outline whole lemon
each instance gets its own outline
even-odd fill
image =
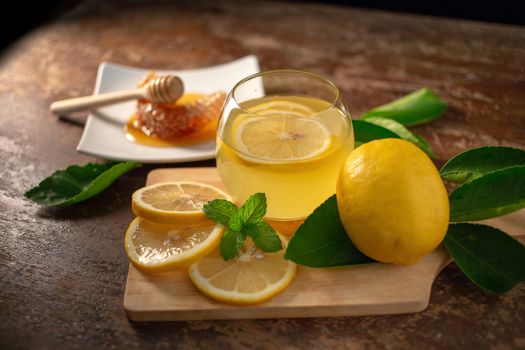
[[[410,142],[398,139],[381,139],[364,144],[351,152],[341,169],[337,185],[337,201],[340,217],[346,231],[352,241],[361,252],[374,259],[385,263],[414,264],[422,257],[436,248],[442,241],[446,233],[449,221],[449,203],[446,189],[435,166],[425,153]]]

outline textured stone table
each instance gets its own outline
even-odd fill
[[[444,270],[434,284],[429,309],[419,314],[346,318],[228,321],[137,324],[128,321],[121,305],[128,263],[122,247],[123,233],[132,217],[129,205],[131,192],[143,185],[147,172],[155,166],[146,166],[119,179],[112,187],[94,200],[66,209],[42,209],[22,198],[23,192],[56,169],[95,160],[76,153],[75,148],[82,131],[80,127],[59,121],[46,110],[53,100],[91,93],[98,64],[104,60],[136,66],[181,69],[222,63],[252,53],[258,56],[263,68],[295,67],[319,72],[333,78],[342,89],[355,118],[361,112],[423,86],[430,87],[451,104],[443,119],[416,130],[425,136],[443,161],[464,148],[488,144],[525,146],[525,28],[367,11],[317,4],[258,2],[250,4],[194,1],[183,6],[126,4],[122,2],[89,1],[62,19],[31,32],[3,53],[0,72],[0,327],[0,349],[120,348],[139,349],[189,348],[310,349],[525,349],[525,285],[519,286],[503,297],[486,294],[469,282],[453,264]],[[211,160],[195,166],[214,164]]]

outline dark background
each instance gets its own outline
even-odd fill
[[[519,5],[522,1],[464,1],[422,0],[416,1],[412,0],[404,1],[382,0],[347,0],[313,1],[308,2],[331,3],[341,5],[420,14],[435,16],[459,18],[492,22],[521,25],[525,24],[525,17]],[[4,9],[9,8],[2,16],[1,48],[3,48],[26,32],[37,26],[54,19],[69,10],[82,3],[90,3],[97,2],[97,0],[52,0],[50,1],[10,1],[8,6],[4,5]],[[109,2],[120,3],[124,6],[133,5],[133,0],[104,0]],[[180,3],[182,7],[187,0],[154,0],[152,2],[171,2]]]

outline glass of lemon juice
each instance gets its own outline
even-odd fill
[[[297,220],[305,218],[319,205],[334,193],[339,171],[347,155],[355,147],[350,115],[337,87],[330,81],[321,75],[298,70],[272,70],[252,75],[240,81],[232,90],[227,98],[218,124],[216,158],[219,174],[229,193],[239,205],[255,192],[265,192],[268,201],[267,220]]]

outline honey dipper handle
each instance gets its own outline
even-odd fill
[[[51,112],[59,115],[89,109],[95,109],[95,108],[111,104],[145,97],[144,89],[135,89],[133,90],[128,90],[88,96],[69,99],[53,102],[50,106],[50,110]]]

